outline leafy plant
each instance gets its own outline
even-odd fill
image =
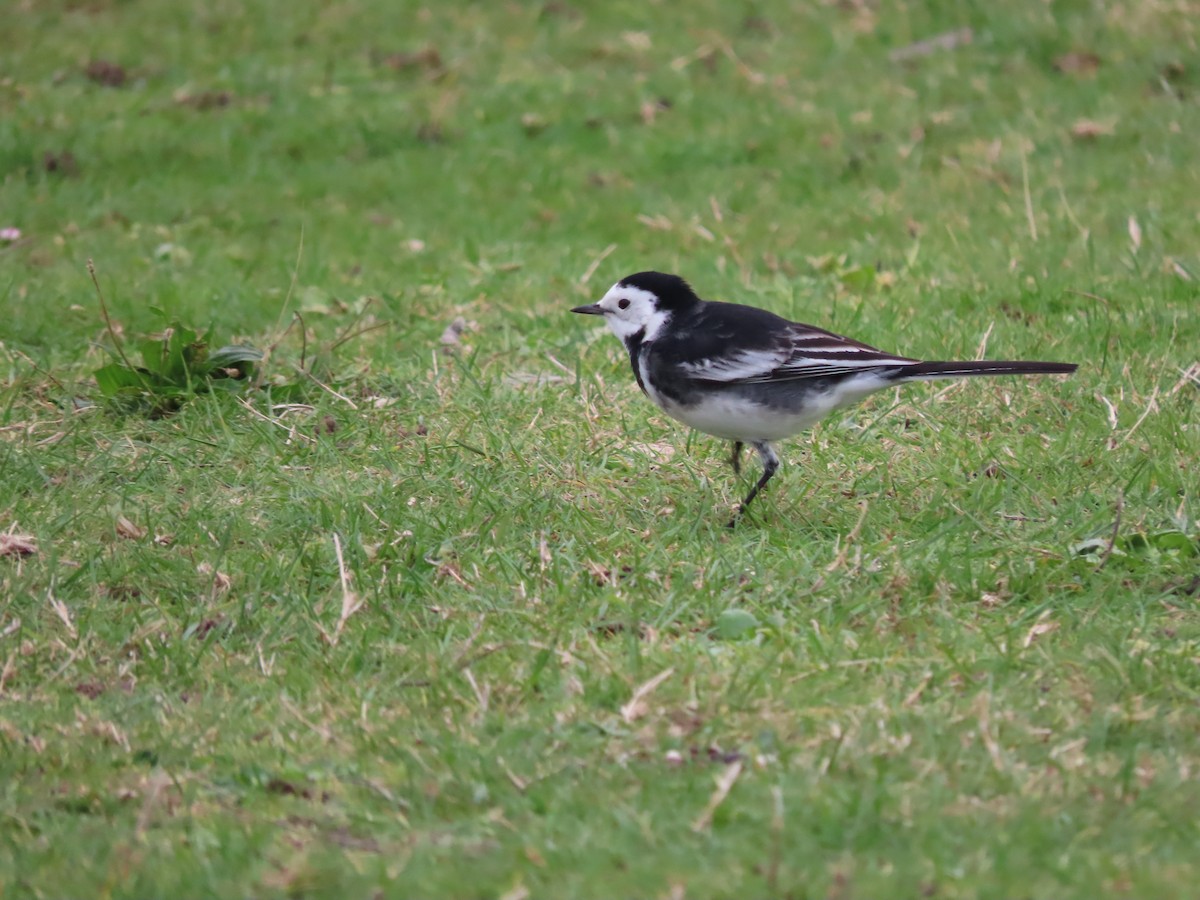
[[[201,334],[175,321],[159,335],[138,342],[142,363],[135,366],[121,348],[116,351],[117,359],[93,373],[104,397],[149,400],[154,412],[161,414],[172,412],[194,396],[212,391],[239,393],[245,390],[256,367],[263,357],[262,351],[248,345],[229,345],[210,352],[211,330]]]
[[[93,373],[100,391],[107,398],[148,405],[151,415],[165,415],[175,411],[194,396],[216,390],[232,393],[242,393],[250,383],[257,364],[263,359],[263,352],[249,345],[229,345],[212,352],[208,349],[212,339],[212,329],[201,334],[177,322],[171,322],[162,333],[138,341],[142,364],[136,366],[126,353],[123,340],[114,328],[92,262],[88,260],[88,270],[96,289],[107,330],[113,342],[114,361]]]

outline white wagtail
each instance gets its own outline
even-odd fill
[[[754,448],[762,459],[763,473],[736,512],[731,527],[777,470],[780,460],[772,443],[800,432],[831,413],[877,391],[905,382],[976,376],[1073,373],[1078,366],[1069,363],[1018,361],[921,361],[891,354],[819,328],[789,321],[770,312],[745,305],[702,301],[682,277],[656,272],[640,272],[618,281],[598,303],[573,308],[571,312],[602,316],[626,347],[638,386],[663,412],[695,429],[733,442],[732,464],[740,472],[740,456],[744,443]]]

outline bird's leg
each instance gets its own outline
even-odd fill
[[[768,442],[755,442],[751,445],[759,454],[763,464],[763,472],[760,478],[740,506],[739,513],[744,513],[752,501],[778,470],[780,462],[779,458],[773,447]]]
[[[740,455],[744,446],[742,441],[736,441],[733,445],[731,460],[731,463],[735,474],[740,474]]]
[[[758,481],[740,505],[727,527],[733,528],[741,516],[760,491],[778,470],[780,463],[779,457],[772,446],[766,441],[755,441],[750,445],[758,452],[763,464],[763,473]]]

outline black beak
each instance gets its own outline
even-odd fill
[[[608,312],[598,304],[593,304],[575,307],[569,311],[580,314],[593,315],[604,315]]]

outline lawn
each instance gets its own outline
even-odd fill
[[[0,37],[0,897],[909,898],[1194,897],[1200,877],[1200,400],[1199,3],[1150,0],[922,4],[741,2],[152,3],[145,0],[11,0]],[[782,446],[784,466],[737,530],[721,527],[758,471],[731,472],[727,445],[674,424],[639,394],[618,340],[570,310],[642,268],[683,273],[703,297],[752,303],[914,357],[1077,361],[1074,377],[976,380],[886,391]],[[250,378],[110,399],[94,374],[185,328],[265,352]]]

